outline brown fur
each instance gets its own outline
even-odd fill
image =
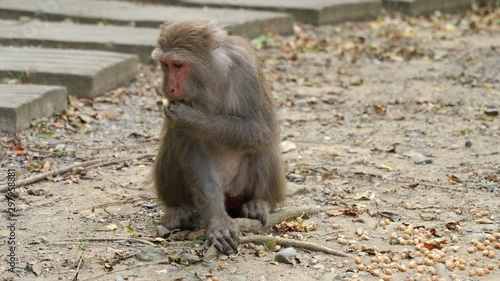
[[[240,208],[235,214],[242,216],[259,219],[266,224],[268,214],[284,197],[285,178],[279,147],[279,128],[273,99],[251,45],[243,38],[227,35],[224,30],[209,23],[198,21],[170,22],[163,25],[155,50],[151,56],[158,61],[181,61],[189,66],[189,78],[181,82],[185,94],[181,100],[171,102],[165,110],[166,119],[161,143],[153,170],[154,185],[159,197],[166,207],[163,223],[167,228],[184,228],[207,227],[208,245],[214,244],[219,249],[225,251],[236,247],[234,227],[225,209],[230,199],[232,203],[242,201]],[[164,80],[163,90],[165,95],[169,90],[168,79],[169,70],[163,66]]]

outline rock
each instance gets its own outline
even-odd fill
[[[235,275],[231,276],[230,280],[233,281],[245,281],[248,279],[244,276],[238,275]]]
[[[449,274],[449,272],[445,265],[442,263],[435,263],[434,267],[436,268],[438,275],[439,276],[444,278],[448,281],[450,281],[452,280]]]
[[[291,182],[288,182],[286,186],[286,194],[289,198],[290,197],[301,194],[307,193],[307,188],[306,190],[305,185],[299,185],[295,183]]]
[[[212,245],[205,251],[204,256],[204,260],[211,260],[215,258],[219,255],[219,251],[216,249],[214,245]]]
[[[497,109],[487,109],[483,111],[485,112],[484,113],[489,116],[495,117],[499,115],[499,110]]]
[[[473,240],[478,240],[480,242],[484,242],[486,239],[486,234],[484,233],[472,233],[474,234],[466,235],[465,237],[465,241],[470,242]]]
[[[278,263],[295,264],[295,259],[297,255],[297,251],[294,248],[290,247],[277,252],[275,256],[275,261],[280,262]]]
[[[300,174],[292,173],[288,175],[287,174],[287,178],[290,180],[294,181],[299,182],[303,181],[303,177]]]
[[[284,141],[280,143],[281,152],[284,153],[286,153],[297,149],[296,144],[290,141]]]
[[[123,277],[119,276],[120,277],[116,277],[115,280],[116,281],[124,281]]]
[[[182,253],[178,256],[182,259],[186,261],[190,264],[192,264],[200,261],[200,258],[197,256],[192,254],[186,253]]]
[[[358,86],[363,84],[363,80],[362,78],[358,76],[355,76],[349,79],[349,84],[352,86]]]
[[[156,228],[157,232],[159,237],[165,238],[172,232],[166,228],[165,227],[161,225],[157,225]]]
[[[434,161],[432,159],[418,152],[411,151],[403,154],[404,156],[412,158],[414,162],[414,164],[418,165],[425,164],[430,164]]]
[[[219,256],[219,260],[225,261],[225,260],[229,259],[229,256],[222,254]]]
[[[165,253],[163,248],[147,247],[142,249],[136,254],[136,259],[140,261],[146,262],[155,261],[161,260],[166,258],[167,256]]]
[[[307,99],[307,102],[310,104],[317,104],[319,101],[320,100],[316,97],[311,97]]]
[[[405,131],[405,135],[409,137],[412,136],[417,136],[422,134],[422,132],[419,128],[413,127],[407,127],[409,128],[405,128],[404,133]]]
[[[148,209],[152,209],[157,207],[158,205],[157,203],[153,202],[149,202],[142,204],[142,207],[144,207]]]
[[[335,280],[335,281],[339,280],[339,281],[348,279],[349,278],[351,277],[356,273],[352,272],[328,272],[330,273],[326,273],[321,279],[323,281],[331,281]],[[359,273],[357,274],[361,276],[366,274],[362,274]],[[362,279],[360,280],[364,280],[366,279]]]
[[[466,147],[468,148],[472,146],[472,142],[469,140],[468,139],[465,143],[465,147]]]
[[[309,104],[307,100],[308,99],[298,99],[296,100],[295,100],[294,104],[297,106],[301,107],[308,106]]]

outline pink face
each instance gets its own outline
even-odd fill
[[[168,60],[163,62],[165,67],[168,72],[168,83],[169,87],[167,90],[168,92],[166,93],[168,97],[173,100],[182,100],[184,97],[184,90],[183,86],[184,84],[184,80],[187,79],[189,67],[185,62],[176,61]]]

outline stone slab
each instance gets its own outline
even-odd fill
[[[290,34],[293,30],[293,17],[285,13],[249,11],[230,9],[206,8],[194,8],[134,3],[128,2],[85,0],[87,1],[73,0],[43,1],[36,0],[0,0],[0,18],[17,19],[21,16],[36,16],[44,20],[59,20],[70,18],[77,20],[81,23],[97,23],[95,22],[118,24],[125,24],[142,27],[156,27],[168,20],[184,20],[191,19],[214,20],[221,24],[226,25],[233,34],[245,36],[251,38],[270,32],[281,34]]]
[[[30,85],[0,85],[0,131],[9,132],[15,132],[29,127],[33,119],[51,116],[52,114],[59,113],[66,109],[67,103],[67,95],[66,88],[58,86]]]
[[[73,95],[81,97],[91,97],[99,95],[109,90],[127,82],[133,78],[137,74],[138,57],[134,55],[100,51],[73,50],[9,47],[0,47],[0,80],[8,78],[13,78],[17,79],[22,78],[32,84],[55,85],[66,86],[69,95]]]
[[[102,26],[86,24],[76,24],[60,22],[45,22],[36,20],[24,22],[9,20],[0,20],[0,44],[20,46],[33,45],[40,47],[83,49],[90,49],[128,53],[136,54],[140,59],[144,63],[152,62],[150,55],[155,46],[159,30],[155,28],[139,28],[119,26]]]
[[[414,16],[421,15],[426,15],[431,14],[436,11],[450,13],[463,11],[471,8],[471,0],[383,0],[383,5],[386,10],[391,11],[399,12]]]
[[[292,14],[296,20],[301,22],[318,25],[325,24],[333,24],[348,21],[368,20],[376,17],[380,15],[382,4],[380,0],[315,0],[311,1],[303,0],[231,0],[160,0],[160,2],[176,5],[199,6],[205,6],[229,8],[241,8],[259,10],[281,11]]]

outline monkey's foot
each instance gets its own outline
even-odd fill
[[[242,205],[242,213],[243,217],[246,217],[252,219],[256,219],[260,220],[265,226],[267,223],[269,214],[271,209],[269,203],[263,200],[254,199]]]
[[[201,224],[201,220],[199,216],[195,211],[193,207],[183,205],[179,207],[170,207],[165,210],[165,214],[162,219],[162,225],[170,230],[178,229],[187,230],[194,230],[200,228]]]
[[[207,248],[213,245],[221,252],[228,252],[232,250],[237,253],[236,232],[235,226],[229,217],[225,218],[218,218],[213,221],[210,224],[207,231],[207,240],[205,246]]]

